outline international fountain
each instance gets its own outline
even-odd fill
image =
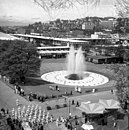
[[[68,86],[78,86],[82,87],[97,86],[102,85],[108,82],[109,80],[108,78],[102,75],[95,73],[87,71],[86,72],[87,67],[85,63],[85,60],[81,46],[78,50],[75,50],[73,46],[71,46],[70,49],[69,54],[67,56],[66,68],[68,69],[60,71],[55,71],[43,74],[41,77],[43,80],[54,83],[59,84],[65,85]]]
[[[76,54],[73,46],[71,46],[69,53],[67,57],[67,71],[68,75],[65,77],[71,80],[79,80],[83,79],[84,75],[85,67],[85,62],[83,61],[85,61],[83,53],[81,47],[77,50],[77,52]]]

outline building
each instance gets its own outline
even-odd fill
[[[79,29],[76,29],[72,30],[72,36],[75,37],[83,36],[84,34],[84,30]]]
[[[123,58],[111,56],[87,56],[86,59],[87,61],[99,64],[105,64],[118,63],[123,63]]]
[[[112,20],[102,20],[99,22],[99,26],[100,25],[102,29],[107,29],[112,30],[114,26],[114,21]]]

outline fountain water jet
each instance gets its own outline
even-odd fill
[[[88,68],[85,67],[85,62],[82,50],[81,48],[78,49],[76,54],[74,47],[72,46],[71,45],[70,51],[67,58],[67,70],[55,71],[49,72],[42,75],[41,78],[46,81],[54,83],[59,84],[65,85],[69,87],[71,86],[73,87],[77,86],[84,87],[96,86],[96,87],[101,85],[101,86],[109,81],[109,79],[108,78],[104,76],[93,72],[86,71],[84,70]],[[55,64],[54,65],[55,67]],[[58,65],[57,66],[58,68]]]
[[[75,50],[73,46],[71,46],[70,49],[70,51],[67,58],[67,68],[68,76],[65,77],[71,80],[78,80],[83,79],[84,73],[83,73],[85,70],[84,56],[82,50],[81,46],[77,51],[77,53],[75,53]]]

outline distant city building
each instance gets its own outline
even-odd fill
[[[84,34],[84,30],[83,30],[76,29],[72,30],[72,36],[76,37],[81,36],[85,35]]]
[[[100,25],[102,29],[108,29],[112,30],[114,26],[114,24],[113,20],[100,20],[99,25]]]
[[[96,34],[91,34],[91,38],[94,39],[98,39],[100,37]]]
[[[93,30],[93,29],[95,26],[95,24],[89,21],[88,22],[84,22],[82,25],[82,29],[85,30]]]

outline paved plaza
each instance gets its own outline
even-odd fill
[[[58,103],[58,104],[62,104],[64,101],[64,99],[59,99],[58,101],[52,100],[54,101],[49,101],[42,103],[35,101],[31,101],[33,102],[28,101],[24,98],[18,95],[19,94],[14,94],[14,90],[9,87],[4,83],[0,81],[0,108],[7,108],[11,109],[13,108],[17,108],[16,103],[16,99],[19,99],[19,102],[21,106],[32,104],[37,104],[43,108],[41,109],[46,109],[46,107],[48,104],[52,106],[53,106]],[[79,100],[77,101],[84,102],[91,101],[92,103],[94,102],[98,102],[99,99],[116,99],[116,96],[112,94],[111,93],[110,91],[106,91],[104,92],[100,92],[92,94],[85,95],[81,96],[71,97],[70,100],[74,99],[75,100]],[[49,111],[55,118],[56,118],[63,115],[64,117],[68,117],[69,110],[68,106],[67,108],[53,110]],[[50,126],[45,129],[52,130],[65,130],[65,128],[62,124],[60,127],[56,127],[55,122],[54,124],[50,124],[48,125]],[[81,111],[74,106],[71,106],[70,109],[71,114],[72,112],[72,116],[76,115],[81,116]],[[127,128],[127,122],[126,124],[123,120],[122,123],[123,124],[119,126],[121,126],[120,130],[125,130],[126,126]],[[111,130],[116,130],[112,128],[111,128]],[[109,129],[104,129],[107,130]]]

